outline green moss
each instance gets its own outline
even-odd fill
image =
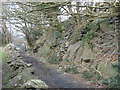
[[[0,57],[2,61],[3,64],[7,63],[6,62],[6,60],[8,53],[4,51],[1,49],[0,50]]]
[[[87,34],[85,34],[85,36],[81,39],[84,41],[88,41],[86,42],[90,43],[90,41],[95,35],[95,31],[99,29],[100,29],[100,25],[99,21],[97,22],[88,22],[86,28]]]
[[[8,80],[12,78],[17,74],[17,71],[13,71],[15,72],[8,72],[3,75],[3,80],[2,81],[4,86],[11,81]]]

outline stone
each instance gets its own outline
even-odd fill
[[[84,46],[83,55],[82,53],[83,61],[85,61],[85,62],[90,60],[93,59],[94,55],[94,54],[90,48],[87,42],[85,42]]]
[[[12,61],[10,64],[9,62],[10,67],[11,67],[16,70],[17,69],[21,67],[26,67],[27,65],[27,63],[22,60],[16,60]]]
[[[30,68],[27,68],[23,70],[21,69],[15,70],[18,72],[14,77],[10,78],[9,77],[9,81],[6,85],[6,86],[11,88],[18,87],[22,87],[23,88],[25,83],[32,79],[38,79],[33,75],[31,74],[31,70],[34,70]],[[16,72],[14,71],[12,72],[10,73],[12,73]]]
[[[27,64],[26,63],[27,67],[31,67],[33,65],[31,64]]]
[[[50,46],[48,44],[44,43],[44,47],[43,45],[42,47],[38,49],[38,54],[44,57],[48,56],[48,54],[50,51]]]
[[[82,41],[80,41],[72,45],[70,45],[67,52],[68,52],[68,59],[73,60],[74,60],[75,57],[78,49],[82,46]]]
[[[80,47],[77,52],[76,55],[75,60],[76,62],[80,62],[82,59],[83,47]]]
[[[13,55],[14,59],[18,59],[21,55],[20,55],[19,51],[13,51]]]
[[[30,80],[24,84],[24,87],[27,88],[48,88],[48,85],[47,87],[46,83],[41,80],[37,79],[33,79],[31,80]]]
[[[6,64],[9,64],[13,61],[15,60],[10,60],[6,62],[8,63]]]
[[[7,46],[5,48],[6,51],[14,51],[16,47],[13,43],[11,43],[7,44]]]
[[[36,45],[41,46],[43,46],[44,43],[46,39],[45,40],[45,36],[40,37],[36,42]]]
[[[19,51],[14,51],[15,55],[15,56],[19,57],[20,55]]]

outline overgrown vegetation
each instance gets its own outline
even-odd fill
[[[78,74],[79,72],[76,65],[71,65],[67,67],[63,67],[63,71],[66,72],[73,73],[74,74]]]
[[[120,89],[120,76],[118,75],[115,76],[110,78],[104,79],[100,82],[104,85],[107,85],[111,88],[116,88]]]
[[[85,70],[82,75],[82,77],[88,79],[86,78],[91,78],[91,73],[87,70]]]
[[[115,66],[118,73],[117,75],[107,78],[103,79],[101,83],[104,85],[107,85],[111,88],[115,88],[120,89],[120,74],[119,76],[120,70],[120,65],[118,64]]]
[[[92,81],[96,83],[98,81],[103,79],[103,78],[100,74],[93,70],[94,71],[91,71],[85,70],[82,75],[82,77],[88,80]]]
[[[91,41],[99,32],[101,23],[105,22],[107,21],[110,25],[106,28],[109,29],[114,27],[110,24],[114,22],[113,18],[112,20],[111,18],[110,23],[108,19],[105,19],[101,17],[108,17],[106,18],[113,16],[112,13],[117,15],[119,13],[119,9],[120,5],[118,1],[118,3],[110,2],[112,3],[102,2],[94,2],[94,6],[93,3],[79,2],[73,4],[74,0],[71,2],[67,3],[58,2],[60,3],[51,2],[43,3],[45,2],[41,2],[27,3],[29,2],[21,3],[7,4],[3,4],[3,10],[4,12],[2,14],[4,18],[2,18],[4,22],[2,26],[2,30],[5,37],[3,39],[6,44],[10,42],[12,40],[8,40],[10,39],[9,31],[7,34],[5,33],[10,30],[8,30],[7,25],[7,21],[10,21],[8,25],[10,24],[11,26],[15,27],[15,31],[16,30],[23,33],[27,42],[31,49],[31,50],[28,51],[32,52],[32,49],[36,51],[33,53],[37,53],[39,48],[44,48],[38,51],[42,52],[43,53],[39,55],[46,58],[44,59],[48,58],[47,61],[52,64],[59,64],[62,60],[63,56],[68,53],[67,50],[69,50],[69,46],[72,45],[81,40],[83,41],[83,46],[86,41],[90,46],[92,50],[92,44],[94,44],[94,41],[91,45]],[[103,78],[100,74],[95,71],[86,71],[88,70],[84,71],[82,76],[87,79],[92,80],[102,80]],[[66,72],[75,73],[73,74],[79,73],[79,72],[76,65],[71,65],[62,69]],[[103,79],[103,84],[110,85],[111,87],[116,86],[117,80],[116,82],[117,77],[116,79],[115,77],[105,81]],[[54,53],[59,52],[59,48],[61,44],[66,44],[63,46],[63,50],[60,50],[63,52],[62,56],[56,55],[51,55],[51,53]],[[3,63],[6,63],[6,59],[7,53],[3,51],[1,51],[0,55],[2,58]],[[77,49],[76,51],[69,55],[67,56],[72,56],[76,58],[77,54],[80,60],[80,56],[81,57],[79,53],[76,53],[76,52],[81,49]],[[45,38],[45,39],[39,41],[43,41],[42,44],[37,44],[36,43],[40,36]],[[116,21],[118,24],[117,26],[116,24],[116,28],[119,29],[119,22],[120,24],[119,18],[117,18]],[[95,50],[97,47],[98,51],[99,51],[99,48],[101,48],[100,53],[105,51],[101,51],[103,48],[101,47],[96,43],[97,44]],[[112,5],[113,11],[113,12],[107,8],[105,7],[111,7]],[[66,60],[68,59],[64,60],[68,63],[68,62],[73,63],[72,60]],[[84,58],[81,58],[80,62],[85,61]],[[36,45],[38,46],[37,50],[36,50],[32,48],[37,46]],[[66,19],[60,16],[67,16],[67,19],[65,20]],[[91,18],[91,21],[89,21],[86,26],[86,22]],[[69,41],[70,45],[65,42]],[[91,59],[92,55],[91,56],[89,60],[92,61]],[[80,30],[79,27],[83,27]],[[81,32],[83,29],[83,35]],[[89,65],[90,68],[93,65]],[[102,18],[103,19],[99,19],[98,17]],[[51,31],[50,33],[45,33],[48,32]],[[0,39],[2,35],[3,34],[1,34]],[[50,35],[48,34],[53,33]],[[77,46],[76,44],[75,49]],[[71,49],[74,50],[74,49],[75,48]],[[13,12],[15,13],[10,13]],[[64,33],[65,35],[62,34]]]
[[[61,32],[59,31],[54,31],[53,33],[56,39],[57,38],[63,38],[63,36]]]
[[[62,61],[61,57],[58,57],[55,53],[55,55],[48,57],[47,61],[52,64],[59,64],[60,62],[61,61]]]
[[[88,71],[89,70],[85,70],[82,75],[83,77],[84,78],[91,81],[95,83],[97,83],[97,81],[101,81],[101,84],[108,86],[111,88],[119,88],[120,90],[120,76],[119,75],[115,75],[115,76],[109,78],[105,78],[101,76],[97,73]]]
[[[64,61],[66,62],[70,62],[73,61],[67,58],[65,58]]]
[[[82,40],[84,41],[88,41],[86,42],[90,43],[90,40],[95,36],[95,32],[97,32],[100,28],[100,21],[96,21],[98,22],[88,22],[86,26],[85,30],[87,33],[83,36]]]
[[[6,60],[8,53],[2,50],[2,48],[0,48],[0,58],[2,59],[2,63],[5,64],[6,62]]]
[[[17,73],[17,71],[13,72],[8,72],[4,74],[3,79],[4,77],[3,81],[3,85],[5,85],[10,82],[9,79],[10,79],[16,75]]]

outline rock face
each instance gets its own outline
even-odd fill
[[[42,47],[38,49],[39,56],[40,55],[42,55],[44,57],[48,56],[47,55],[50,51],[50,46],[49,45],[45,43],[44,46],[40,46]]]
[[[16,87],[21,88],[47,88],[49,87],[45,84],[46,83],[42,81],[35,76],[34,75],[32,72],[34,72],[33,70],[35,69],[31,67],[33,65],[28,63],[27,63],[23,61],[23,59],[20,54],[19,51],[13,50],[11,52],[11,48],[10,50],[8,50],[9,53],[8,57],[6,66],[7,65],[10,69],[9,71],[9,69],[3,73],[3,87],[6,88],[18,88]],[[4,71],[4,68],[3,69]]]
[[[18,69],[16,72],[18,73],[14,73],[16,74],[12,77],[14,78],[9,78],[9,83],[6,84],[5,87],[10,87],[8,88],[12,87],[10,88],[15,87],[24,87],[22,85],[27,82],[27,81],[32,79],[36,77],[30,73],[31,70],[27,68],[26,69],[22,70],[24,69]],[[12,73],[11,71],[11,74],[15,72],[14,70]]]
[[[67,54],[63,57],[64,60],[66,58],[70,60],[74,60],[76,56],[78,50],[79,51],[79,54],[80,54],[80,52],[82,52],[82,50],[79,51],[79,48],[82,47],[82,42],[80,41],[74,44],[69,46],[68,50],[67,50]],[[79,56],[80,56],[80,55]]]
[[[52,57],[51,61],[55,62],[57,56],[58,56],[62,59],[59,64],[60,64],[60,67],[65,67],[67,64],[68,68],[71,64],[75,64],[79,70],[81,70],[80,72],[87,69],[89,70],[91,67],[92,66],[98,66],[98,70],[105,78],[108,74],[108,76],[111,76],[115,74],[116,73],[113,67],[116,67],[116,63],[113,62],[117,60],[117,55],[114,54],[114,52],[116,52],[118,47],[117,45],[115,33],[114,29],[114,25],[110,24],[109,21],[110,20],[97,20],[99,19],[88,22],[89,23],[85,24],[89,26],[82,26],[78,29],[77,29],[73,27],[65,30],[64,33],[63,38],[60,38],[60,35],[56,29],[56,31],[52,30],[46,31],[42,37],[38,40],[37,45],[37,46],[41,46],[40,47],[37,54],[40,58],[42,62],[44,60],[49,61],[48,57]],[[105,63],[107,62],[110,62],[106,64]],[[102,68],[106,67],[105,68],[105,69]],[[106,62],[104,62],[105,60]],[[108,68],[109,67],[111,68]]]
[[[37,79],[33,79],[31,80],[30,80],[24,84],[24,87],[27,88],[47,88],[49,87],[45,84],[46,83],[42,81]]]
[[[94,54],[88,44],[89,43],[85,43],[83,48],[83,42],[82,41],[78,41],[78,42],[72,45],[70,45],[67,51],[66,55],[64,55],[63,59],[67,59],[66,58],[69,60],[74,60],[75,62],[83,60],[83,61],[88,62],[93,59],[94,55]]]
[[[83,61],[87,62],[88,60],[88,62],[94,58],[94,54],[90,48],[87,42],[86,44],[85,42],[84,47],[84,48],[82,56]]]
[[[68,49],[69,57],[70,59],[74,59],[75,55],[77,52],[77,51],[81,46],[81,42],[78,42],[73,45],[70,45]]]

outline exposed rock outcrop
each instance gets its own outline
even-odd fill
[[[3,69],[3,88],[47,88],[49,87],[45,84],[46,83],[42,81],[35,76],[34,75],[33,70],[35,69],[31,67],[33,65],[25,62],[24,61],[20,53],[14,49],[6,49],[8,52],[9,53],[6,66],[10,69],[6,70],[4,66]],[[11,48],[13,48],[12,46]]]
[[[83,61],[88,62],[93,59],[95,55],[89,46],[88,43],[85,43],[84,46],[83,54],[81,55],[83,60]]]
[[[38,49],[38,53],[35,53],[40,57],[41,61],[44,60],[48,61],[48,59],[46,58],[52,57],[51,61],[53,62],[57,60],[58,57],[55,57],[58,56],[61,58],[62,58],[61,63],[58,63],[60,67],[67,68],[68,68],[73,64],[78,67],[80,71],[78,72],[83,72],[84,70],[88,70],[94,67],[94,70],[98,70],[104,77],[108,76],[110,77],[117,73],[116,72],[114,68],[115,66],[116,68],[116,63],[115,63],[118,58],[117,59],[117,54],[115,54],[118,48],[114,29],[114,25],[110,23],[109,19],[97,19],[90,22],[89,22],[85,25],[87,26],[80,26],[80,28],[72,28],[68,30],[66,29],[64,32],[63,38],[57,37],[57,38],[55,37],[56,31],[47,31],[44,34],[37,43],[38,46],[42,46]],[[108,62],[107,63],[107,64],[104,63]],[[97,69],[95,68],[98,67]],[[56,56],[54,56],[55,54]],[[55,64],[54,62],[53,64]],[[111,69],[111,73],[110,71]],[[38,43],[39,42],[41,43]],[[109,67],[111,68],[108,68]],[[103,69],[104,68],[106,69]]]
[[[49,87],[45,84],[46,83],[42,81],[37,79],[33,79],[28,81],[23,85],[25,88],[47,88]]]

